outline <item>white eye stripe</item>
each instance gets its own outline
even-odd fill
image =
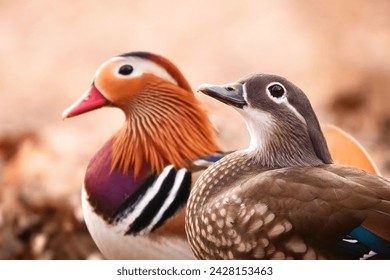
[[[307,125],[305,118],[297,111],[295,107],[293,107],[288,101],[286,97],[286,101],[285,103],[286,105],[298,118],[299,119],[305,124]]]
[[[280,83],[276,82],[272,82],[266,86],[267,96],[273,101],[278,104],[283,104],[287,106],[297,117],[297,118],[305,124],[307,124],[306,121],[302,115],[297,111],[295,107],[290,104],[287,98],[287,91],[285,87]],[[282,87],[285,91],[285,93],[283,97],[279,98],[272,97],[268,89],[271,85],[273,85],[276,84]],[[246,83],[244,83],[243,86],[243,96],[245,101],[249,104],[248,99],[246,87]]]
[[[125,79],[140,76],[145,73],[149,73],[161,78],[165,79],[177,85],[178,83],[163,67],[150,60],[138,57],[115,57],[110,59],[100,66],[95,75],[95,77],[99,76],[99,75],[104,67],[109,64],[116,61],[120,61],[123,63],[118,63],[113,69],[113,75],[121,79]],[[126,64],[133,66],[133,71],[128,75],[123,75],[119,73],[119,69]]]
[[[302,115],[297,111],[295,107],[290,104],[287,97],[287,90],[284,86],[284,85],[278,82],[272,82],[266,86],[266,89],[268,97],[273,101],[278,104],[283,104],[287,106],[297,117],[300,120],[305,124],[307,124],[306,121]],[[284,95],[278,98],[277,97],[273,97],[270,92],[269,89],[269,88],[274,85],[277,85],[282,87],[284,90]]]

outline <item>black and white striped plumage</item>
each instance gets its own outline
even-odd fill
[[[188,197],[191,186],[191,173],[184,168],[177,170],[171,165],[165,168],[161,174],[154,174],[147,177],[145,181],[138,186],[128,186],[138,188],[132,195],[123,200],[116,211],[109,215],[103,215],[96,209],[91,206],[94,204],[93,198],[88,193],[87,186],[83,187],[82,201],[86,223],[97,245],[106,258],[111,259],[125,259],[132,255],[135,257],[145,259],[158,259],[162,257],[172,259],[185,259],[192,258],[187,242],[184,240],[168,234],[164,237],[163,235],[152,238],[153,232],[174,216],[177,212],[185,203]],[[169,252],[162,252],[166,245],[171,248]],[[106,187],[115,188],[114,184]]]
[[[158,175],[154,174],[148,177],[133,195],[128,198],[122,203],[114,217],[112,223],[118,227],[123,227],[123,231],[125,235],[144,235],[148,234],[161,225],[166,219],[170,217],[186,202],[189,195],[191,183],[191,173],[184,168],[177,170],[170,164]]]

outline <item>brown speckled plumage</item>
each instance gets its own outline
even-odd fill
[[[309,119],[306,112],[291,105],[297,102],[296,88],[283,78],[270,75],[255,75],[248,78],[252,84],[252,89],[248,89],[245,79],[241,83],[244,88],[242,97],[246,104],[239,108],[246,121],[253,140],[247,150],[239,151],[225,157],[207,169],[201,176],[192,190],[187,206],[186,221],[187,235],[195,256],[200,259],[339,259],[352,258],[349,254],[338,247],[338,243],[353,230],[360,226],[371,231],[384,240],[390,243],[390,182],[380,177],[357,168],[328,163],[327,157],[320,156],[328,154],[326,145],[321,144],[322,151],[318,153],[317,140],[323,138],[319,125],[310,122],[316,119],[314,113],[309,112]],[[268,85],[274,81],[281,83],[286,89],[286,103],[271,100],[265,93]],[[218,99],[230,93],[235,86],[206,86],[200,90],[212,96],[219,94]],[[254,92],[253,85],[256,81],[257,85]],[[289,115],[280,113],[290,111]],[[285,135],[274,137],[277,133]],[[381,231],[373,230],[379,226]],[[382,258],[389,258],[384,253]],[[315,155],[317,160],[310,158]],[[310,137],[314,133],[316,138]]]
[[[380,206],[382,197],[386,195],[390,199],[389,190],[382,186],[390,185],[388,181],[359,169],[336,165],[326,165],[315,167],[269,169],[259,168],[245,153],[239,152],[224,158],[203,173],[197,182],[187,206],[189,227],[188,234],[191,245],[197,258],[208,259],[303,259],[343,258],[337,254],[327,251],[332,245],[349,232],[350,228],[358,225],[373,210]],[[363,187],[367,180],[371,183],[369,188]]]

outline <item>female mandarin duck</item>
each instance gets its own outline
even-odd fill
[[[184,259],[193,258],[184,230],[184,211],[182,207],[187,200],[191,186],[191,173],[194,168],[205,168],[202,164],[216,160],[221,156],[210,157],[218,151],[213,128],[205,111],[192,93],[190,86],[179,70],[168,60],[160,56],[144,52],[134,52],[118,56],[108,60],[97,71],[91,87],[81,99],[64,111],[63,118],[69,118],[105,106],[119,107],[125,114],[126,118],[123,126],[98,152],[91,160],[86,172],[82,193],[82,205],[87,226],[98,247],[106,258],[113,259]]]
[[[281,77],[273,75],[253,74],[235,83],[222,86],[203,85],[198,90],[236,108],[245,119],[251,138],[248,149],[230,154],[211,166],[200,176],[192,190],[187,204],[186,217],[186,233],[195,256],[200,259],[362,259],[374,258],[385,259],[390,257],[390,182],[374,174],[355,167],[333,164],[327,145],[316,116],[305,94],[292,83]]]

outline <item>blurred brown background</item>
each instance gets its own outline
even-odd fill
[[[86,165],[94,153],[122,123],[124,116],[117,110],[103,109],[65,121],[61,119],[62,111],[80,97],[91,83],[95,70],[108,58],[125,52],[142,50],[154,52],[167,57],[177,64],[195,89],[200,83],[226,83],[234,81],[251,72],[273,73],[285,76],[303,89],[311,100],[321,122],[336,124],[353,135],[363,144],[374,159],[383,175],[389,179],[390,172],[390,0],[273,1],[244,0],[238,1],[123,1],[54,1],[44,0],[26,1],[0,1],[0,259],[85,259],[101,258],[85,228],[80,207],[80,190]],[[245,147],[248,140],[247,133],[240,117],[234,110],[204,96],[198,96],[209,110],[219,132],[221,146],[227,150]]]

